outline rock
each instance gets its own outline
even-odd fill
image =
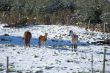
[[[5,34],[2,36],[11,36],[9,34]]]
[[[34,73],[43,73],[43,71],[41,70],[37,71]]]

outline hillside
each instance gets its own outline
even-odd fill
[[[78,27],[74,26],[69,26],[51,25],[32,25],[20,28],[3,28],[4,24],[1,24],[0,27],[0,73],[5,73],[6,69],[6,58],[8,55],[9,59],[9,69],[14,72],[11,73],[90,73],[91,71],[91,61],[92,61],[91,57],[93,54],[93,68],[95,73],[99,73],[102,71],[103,65],[103,53],[105,48],[107,49],[106,58],[106,66],[105,64],[106,73],[110,73],[110,46],[104,45],[95,45],[91,43],[98,40],[100,40],[107,35],[105,33],[105,35],[100,32],[87,31],[83,28]],[[78,47],[77,52],[73,52],[71,51],[70,42],[70,36],[68,36],[69,32],[69,30],[72,30],[79,36],[78,41]],[[31,46],[30,48],[24,48],[23,45],[23,35],[25,31],[26,31],[28,30],[32,33]],[[48,33],[48,35],[46,47],[43,47],[43,46],[40,48],[37,47],[38,42],[38,38],[40,35],[44,35],[44,33]],[[8,36],[4,36],[4,34],[8,34]]]
[[[56,25],[60,23],[62,24],[60,25],[76,25],[76,24],[81,22],[83,23],[78,25],[83,26],[84,23],[86,25],[84,26],[89,26],[89,28],[93,28],[94,31],[95,29],[96,28],[104,32],[110,32],[110,4],[109,0],[1,0],[0,3],[0,22],[4,24],[5,23],[6,23],[10,26],[22,25],[29,24],[43,24],[48,25],[52,24]]]

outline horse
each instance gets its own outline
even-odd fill
[[[32,37],[32,36],[31,32],[27,31],[25,32],[24,33],[24,39],[23,37],[24,41],[24,46],[26,47],[30,47],[30,40]]]
[[[46,44],[48,32],[47,34],[46,32],[44,36],[40,35],[38,39],[38,45],[40,49],[41,45],[41,44],[46,47]]]
[[[72,30],[69,31],[69,36],[71,36],[72,49],[73,52],[73,45],[74,47],[74,51],[78,50],[77,49],[78,36],[77,34],[76,36],[75,32],[74,34]]]

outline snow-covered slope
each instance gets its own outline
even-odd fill
[[[0,69],[3,69],[3,71],[0,71],[0,73],[5,73],[6,69],[6,57],[9,56],[9,65],[10,63],[9,69],[13,70],[17,73],[17,71],[25,73],[27,72],[28,73],[72,73],[85,72],[90,73],[91,71],[91,57],[93,54],[93,66],[95,73],[97,72],[101,72],[103,67],[103,56],[104,48],[107,48],[106,61],[106,73],[110,73],[110,46],[92,45],[91,42],[102,39],[104,36],[102,33],[98,32],[86,31],[86,30],[79,27],[74,26],[70,26],[48,25],[39,25],[29,26],[22,28],[3,28],[4,25],[0,25]],[[68,35],[69,30],[73,30],[79,36],[78,41],[78,48],[77,52],[72,52],[71,49],[70,44],[70,39],[72,39]],[[29,48],[24,48],[23,45],[23,35],[26,30],[27,32],[27,30],[31,31],[32,35],[31,43],[31,47]],[[48,38],[47,42],[46,47],[38,48],[37,45],[39,35],[44,35],[44,33],[48,33]],[[2,36],[5,34],[9,34],[9,36]]]

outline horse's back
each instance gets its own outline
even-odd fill
[[[72,37],[72,41],[73,43],[77,43],[78,39],[78,35],[73,35]]]
[[[27,31],[24,33],[24,39],[30,39],[32,37],[31,32]]]
[[[44,36],[40,36],[39,39],[40,41],[44,41],[43,42],[47,40],[48,39]]]

